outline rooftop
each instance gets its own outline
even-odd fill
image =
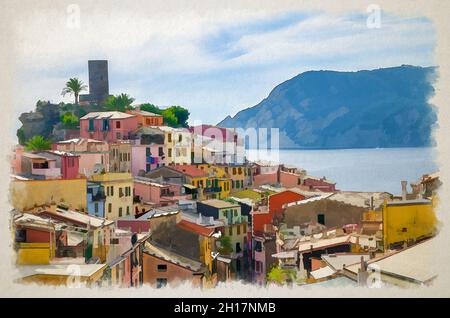
[[[80,118],[81,120],[86,119],[123,119],[133,117],[136,115],[133,115],[117,111],[109,111],[107,112],[91,112]]]
[[[435,243],[435,239],[430,239],[426,241],[415,245],[411,247],[392,254],[383,258],[370,261],[368,267],[369,269],[380,270],[382,273],[418,283],[420,284],[424,284],[430,281],[438,275],[438,269],[440,265],[435,263],[437,248]]]
[[[216,199],[208,199],[210,200],[201,201],[201,203],[214,207],[219,209],[226,208],[240,207],[240,205],[222,200]]]
[[[155,243],[146,242],[144,246],[144,253],[157,257],[172,263],[183,267],[196,272],[200,271],[203,267],[201,263],[195,260],[185,257],[156,245]]]
[[[71,139],[60,141],[59,141],[55,144],[67,144],[71,143],[80,144],[84,142],[93,143],[106,143],[103,141],[93,139],[81,138],[73,138],[75,139]]]
[[[210,228],[188,221],[184,219],[177,223],[177,226],[182,228],[188,231],[191,231],[195,233],[199,234],[203,236],[211,236],[214,232],[214,228]]]
[[[334,254],[322,255],[322,260],[324,260],[328,265],[331,268],[336,271],[338,270],[342,270],[344,266],[348,265],[352,265],[357,263],[361,261],[361,257],[363,257],[364,261],[368,261],[370,258],[369,254],[355,254],[341,253],[338,253]]]
[[[172,166],[172,168],[187,175],[191,177],[206,177],[210,176],[203,170],[198,168],[193,165],[174,165],[176,166]]]
[[[96,228],[113,224],[115,221],[108,220],[83,213],[70,210],[66,210],[57,208],[55,212],[48,212],[50,211],[41,212],[41,214],[45,213],[45,215],[50,216],[59,217],[67,220],[72,221],[86,225]]]
[[[45,275],[70,276],[74,272],[70,269],[73,264],[54,264],[52,265],[18,265],[17,268],[19,272],[20,277],[23,278],[36,275]],[[77,275],[84,277],[89,277],[102,270],[106,267],[106,264],[77,264]]]

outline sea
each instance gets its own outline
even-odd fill
[[[374,149],[343,149],[309,150],[288,149],[284,150],[260,150],[250,149],[246,151],[247,158],[252,161],[259,160],[265,160],[282,163],[305,169],[310,176],[325,177],[335,183],[338,190],[371,192],[384,191],[397,195],[401,195],[401,181],[415,182],[424,174],[432,173],[440,170],[437,161],[438,152],[437,148],[376,148]]]

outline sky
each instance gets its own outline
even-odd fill
[[[54,103],[73,101],[71,96],[61,97],[61,91],[69,77],[77,77],[88,84],[87,60],[92,59],[108,59],[110,94],[126,93],[135,98],[137,103],[148,102],[162,106],[179,105],[188,108],[191,114],[190,121],[216,124],[228,115],[234,115],[240,110],[253,106],[265,98],[276,85],[308,70],[330,70],[353,71],[406,64],[424,66],[434,65],[435,30],[431,21],[419,16],[394,16],[381,11],[379,28],[368,28],[367,21],[370,15],[365,10],[334,14],[319,11],[265,10],[235,10],[227,9],[203,11],[193,9],[173,11],[131,10],[125,7],[116,6],[98,12],[94,7],[81,6],[74,8],[56,4],[52,9],[43,9],[16,21],[14,53],[16,57],[14,81],[15,109],[17,114],[33,110],[37,100],[49,100]],[[16,120],[14,130],[20,126],[20,121]]]

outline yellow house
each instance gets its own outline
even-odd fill
[[[434,202],[426,199],[419,199],[417,200],[405,200],[401,201],[385,202],[382,208],[383,224],[383,232],[384,248],[387,249],[393,246],[406,243],[412,243],[416,241],[436,234],[437,228],[437,219],[434,210]]]
[[[225,171],[225,169],[219,166],[208,164],[198,164],[196,167],[208,173],[209,176],[205,186],[208,188],[220,188],[216,195],[208,196],[208,198],[214,199],[214,198],[218,199],[222,199],[226,198],[230,196],[231,188],[231,180]]]
[[[247,174],[247,167],[243,166],[231,165],[233,166],[225,166],[224,169],[226,173],[231,180],[231,192],[239,191],[245,188],[245,181]]]
[[[105,173],[103,174],[93,175],[90,179],[90,181],[99,183],[104,187],[106,196],[105,203],[105,218],[109,220],[114,220],[126,216],[134,215],[133,206],[133,179],[131,173]]]
[[[37,206],[56,204],[63,204],[71,209],[85,212],[87,207],[87,180],[83,178],[73,179],[52,179],[40,180],[21,178],[13,178],[10,184],[11,202],[15,209],[21,211],[27,211],[31,210]]]
[[[46,285],[59,286],[79,287],[84,286],[100,286],[102,277],[107,265],[105,264],[77,264],[67,265],[38,265],[18,266],[19,272],[21,276],[17,281],[20,283],[34,283]]]

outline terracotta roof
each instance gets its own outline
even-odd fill
[[[194,177],[207,177],[208,175],[205,171],[196,167],[192,165],[176,165],[172,167],[172,168],[189,176]]]
[[[198,234],[205,236],[210,236],[214,233],[214,229],[208,228],[195,223],[190,222],[186,220],[182,220],[176,225],[178,226],[185,230],[197,233]]]

